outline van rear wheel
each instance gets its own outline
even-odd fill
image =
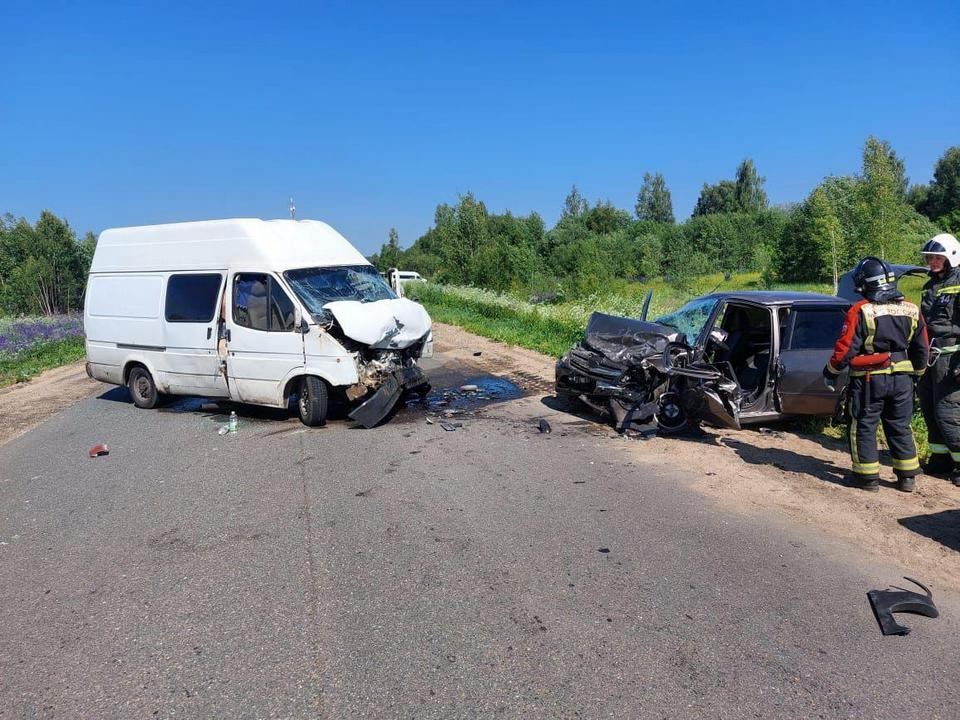
[[[131,397],[135,405],[140,408],[147,409],[155,408],[160,397],[153,379],[148,370],[140,365],[132,368],[128,376],[127,386]]]
[[[313,376],[305,376],[301,379],[299,388],[298,409],[300,420],[306,425],[311,427],[324,425],[326,421],[328,405],[328,393],[326,385],[320,378]]]

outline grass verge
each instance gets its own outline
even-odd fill
[[[70,337],[63,339],[38,343],[11,356],[0,356],[0,388],[26,381],[46,370],[74,362],[83,358],[85,354],[84,337]]]

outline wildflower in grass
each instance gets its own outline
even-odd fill
[[[62,315],[49,317],[0,320],[0,355],[10,358],[32,349],[41,344],[73,338],[82,338],[84,334],[82,320],[79,315]]]

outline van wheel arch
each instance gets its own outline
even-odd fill
[[[302,375],[291,380],[288,384],[288,388],[293,384],[294,393],[298,395],[297,409],[300,420],[306,425],[311,427],[322,426],[326,424],[330,393],[329,383],[321,377],[314,375]]]
[[[124,369],[124,382],[135,405],[143,409],[151,409],[157,406],[160,399],[160,394],[150,370],[142,363],[133,361],[127,364]]]

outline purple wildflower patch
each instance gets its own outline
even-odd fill
[[[83,338],[84,333],[81,315],[60,315],[40,318],[24,318],[12,320],[0,320],[0,357],[11,358],[42,343],[73,338]]]

